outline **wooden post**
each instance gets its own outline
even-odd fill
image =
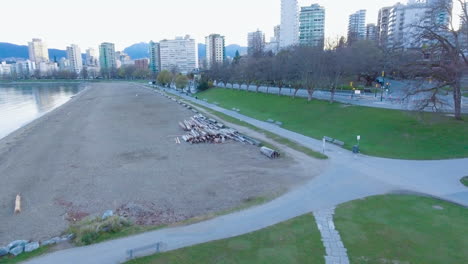
[[[21,198],[20,194],[17,194],[15,202],[15,208],[14,212],[15,214],[19,214],[21,211]]]

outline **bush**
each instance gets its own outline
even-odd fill
[[[77,245],[88,245],[93,243],[97,241],[102,234],[109,233],[116,233],[131,225],[129,221],[116,215],[115,215],[104,220],[98,217],[94,218],[88,218],[74,224],[70,228],[70,233],[72,233],[76,236],[74,240]]]

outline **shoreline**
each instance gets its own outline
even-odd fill
[[[60,108],[67,104],[85,91],[89,89],[90,88],[86,86],[76,94],[72,95],[67,101],[47,111],[41,113],[33,119],[22,124],[17,128],[8,133],[3,136],[0,135],[0,142],[8,137],[14,133],[22,129],[31,124],[39,119],[40,119]],[[0,85],[2,84],[1,82]]]

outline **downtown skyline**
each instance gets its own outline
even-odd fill
[[[226,36],[226,44],[237,44],[247,46],[247,33],[259,29],[266,33],[267,41],[273,34],[273,27],[280,24],[280,0],[258,0],[253,3],[242,0],[233,2],[222,0],[201,0],[196,2],[177,0],[168,3],[164,2],[164,7],[158,6],[158,1],[134,0],[131,6],[109,1],[96,2],[88,0],[81,1],[79,5],[74,5],[77,13],[88,13],[80,19],[69,20],[69,16],[64,2],[75,2],[71,1],[44,0],[39,3],[24,0],[1,4],[6,12],[6,19],[12,19],[22,12],[27,16],[37,16],[41,14],[35,22],[35,27],[17,21],[15,27],[2,29],[2,42],[8,42],[18,44],[23,44],[33,38],[42,38],[50,48],[62,48],[72,43],[84,48],[91,47],[95,48],[102,42],[108,41],[116,44],[116,49],[121,50],[135,43],[141,42],[158,41],[188,34],[195,38],[198,43],[203,43],[205,37],[212,33],[219,33]],[[317,3],[325,7],[327,15],[325,30],[325,37],[334,39],[347,34],[348,15],[360,9],[367,9],[367,23],[375,23],[377,19],[378,8],[394,4],[398,0],[362,0],[351,3],[337,0],[319,0],[313,1],[299,0],[299,6],[309,6],[313,3]],[[112,3],[112,12],[106,9]],[[26,4],[32,8],[24,10]],[[101,26],[105,26],[105,31],[100,30]],[[174,23],[167,23],[172,19]],[[100,21],[107,21],[105,25]],[[180,5],[186,8],[180,9]],[[61,21],[65,23],[53,23]],[[408,1],[399,1],[403,3]]]

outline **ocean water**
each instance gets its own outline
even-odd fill
[[[0,139],[4,137],[28,123],[54,109],[68,101],[73,96],[80,92],[85,87],[81,84],[76,83],[66,84],[44,83],[30,83],[26,84],[0,84]]]

